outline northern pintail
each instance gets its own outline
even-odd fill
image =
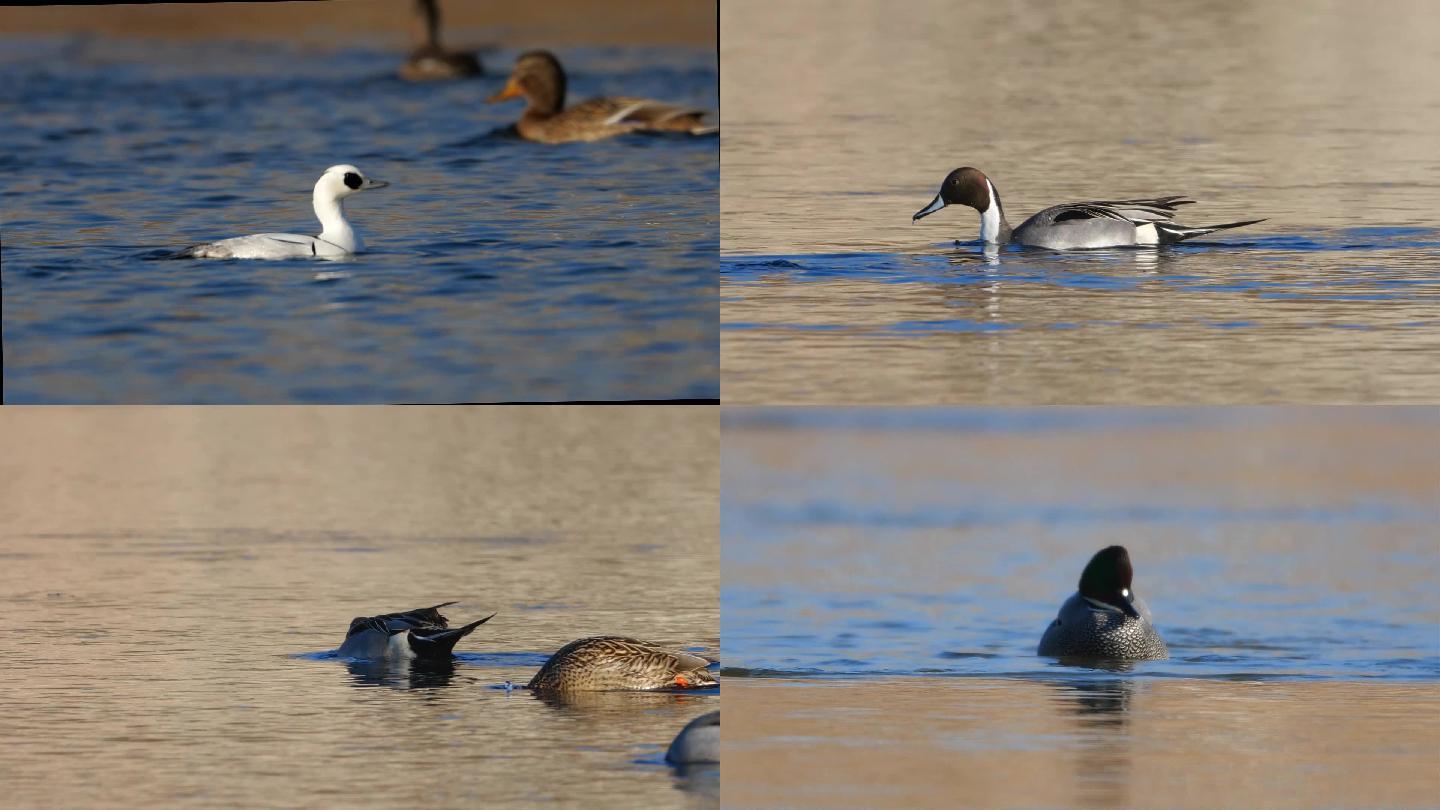
[[[706,658],[628,637],[604,636],[577,640],[564,645],[541,668],[528,684],[531,690],[574,691],[646,690],[696,688],[717,685],[719,681],[707,670],[711,662]]]
[[[972,167],[962,167],[951,172],[945,179],[935,200],[912,216],[914,222],[950,204],[959,203],[976,209],[981,215],[981,239],[988,245],[1018,244],[1059,250],[1127,246],[1147,246],[1171,244],[1220,230],[1245,226],[1265,221],[1261,219],[1206,226],[1188,227],[1172,222],[1176,206],[1195,203],[1180,196],[1140,199],[1070,203],[1049,207],[1032,216],[1013,230],[1007,221],[998,191],[984,173]]]
[[[1148,608],[1131,588],[1133,571],[1127,550],[1119,545],[1105,548],[1095,554],[1082,572],[1078,591],[1062,604],[1058,616],[1045,631],[1036,653],[1042,656],[1115,660],[1144,660],[1168,658],[1168,649],[1153,626]]]
[[[363,242],[344,216],[343,199],[361,190],[387,187],[389,183],[368,177],[352,165],[342,164],[329,167],[316,183],[311,197],[315,213],[322,225],[322,232],[316,237],[285,233],[268,233],[230,238],[190,247],[174,254],[172,258],[219,258],[223,259],[344,258],[364,250]]]
[[[435,606],[403,612],[353,619],[343,643],[337,652],[339,656],[356,659],[411,658],[444,659],[451,655],[456,642],[490,619],[494,614],[461,627],[450,629],[446,618],[438,610],[457,603],[448,602]]]
[[[517,133],[527,140],[548,143],[597,140],[634,131],[669,131],[700,135],[714,132],[716,128],[702,122],[705,111],[646,99],[627,97],[598,97],[565,108],[566,76],[556,57],[548,51],[536,50],[520,55],[504,88],[487,99],[491,103],[523,96],[528,104],[516,126]]]
[[[670,745],[665,758],[669,762],[679,765],[699,763],[719,762],[720,732],[720,711],[716,710],[693,719],[685,726]]]

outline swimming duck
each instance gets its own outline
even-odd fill
[[[348,163],[329,167],[316,183],[312,195],[312,201],[315,212],[322,225],[322,232],[316,237],[284,233],[269,233],[230,238],[189,247],[175,254],[172,258],[220,258],[225,259],[344,258],[364,250],[363,242],[345,218],[342,200],[358,191],[389,186],[387,182],[366,177],[360,170]]]
[[[531,690],[584,691],[680,689],[714,686],[719,683],[708,670],[710,660],[688,653],[669,649],[649,642],[618,636],[602,636],[582,639],[565,644],[542,667],[527,685]]]
[[[679,765],[695,763],[720,762],[720,711],[716,710],[693,719],[685,726],[669,746],[665,759],[670,763]]]
[[[431,607],[415,609],[410,611],[353,619],[343,643],[337,652],[340,657],[359,659],[449,659],[456,642],[490,619],[494,614],[459,628],[449,629],[447,620],[438,610],[457,603],[448,602]]]
[[[1131,589],[1133,571],[1128,553],[1123,546],[1106,547],[1095,554],[1082,572],[1078,592],[1070,596],[1061,606],[1058,617],[1049,625],[1040,642],[1037,654],[1043,656],[1116,660],[1147,660],[1168,658],[1168,649],[1153,626],[1148,608]]]
[[[1044,209],[1012,230],[1006,219],[998,192],[993,183],[978,168],[962,167],[951,172],[944,180],[938,194],[931,203],[912,216],[914,222],[950,204],[959,203],[976,209],[981,214],[981,239],[988,245],[1018,244],[1059,250],[1140,245],[1165,245],[1221,230],[1240,227],[1266,221],[1261,219],[1206,226],[1186,227],[1172,222],[1176,207],[1195,202],[1179,196],[1111,201],[1099,201],[1061,204]]]
[[[400,77],[409,81],[445,80],[480,75],[483,71],[480,60],[472,53],[446,50],[439,42],[440,16],[437,0],[416,0],[412,40],[417,44],[399,70]]]
[[[624,97],[598,97],[565,108],[566,76],[556,57],[548,51],[536,50],[521,54],[504,88],[486,100],[493,103],[524,96],[527,106],[516,126],[519,135],[528,140],[545,143],[562,143],[576,141],[593,141],[634,131],[659,131],[682,132],[698,135],[712,133],[717,128],[702,123],[703,110],[681,107],[647,99]]]

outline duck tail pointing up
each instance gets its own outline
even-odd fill
[[[1206,226],[1188,227],[1164,221],[1154,223],[1160,238],[1160,244],[1171,244],[1225,229],[1231,229],[1250,225],[1265,221],[1265,218],[1256,220],[1244,221]]]
[[[437,631],[424,636],[412,630],[409,639],[410,647],[417,657],[426,658],[443,658],[451,655],[457,642],[496,614],[491,615],[461,627]]]

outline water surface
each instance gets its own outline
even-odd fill
[[[0,415],[0,561],[6,574],[0,604],[17,621],[0,638],[7,740],[0,761],[9,807],[122,805],[528,807],[544,801],[583,807],[712,807],[718,800],[718,768],[678,771],[663,763],[664,749],[688,720],[718,707],[718,692],[591,694],[563,700],[503,689],[506,681],[523,684],[557,647],[575,638],[608,633],[632,635],[715,656],[719,642],[716,525],[717,427],[712,409],[36,409],[7,407]],[[426,667],[380,666],[333,656],[352,617],[447,602],[454,622],[499,614],[459,643],[453,664]]]
[[[774,4],[744,0],[722,4],[725,125],[722,209],[722,374],[729,403],[1075,403],[1434,402],[1440,399],[1440,374],[1424,358],[1440,350],[1440,235],[1432,216],[1440,202],[1433,132],[1440,130],[1439,21],[1424,2],[1391,3],[1381,15],[1351,6],[1192,4],[1163,23],[1130,7],[1088,1],[1050,8],[917,1],[900,8],[871,0]],[[1068,201],[1187,194],[1200,203],[1180,209],[1186,225],[1265,218],[1266,223],[1201,237],[1174,248],[1067,253],[1013,248],[985,257],[975,211],[957,205],[911,225],[950,169],[973,165],[992,176],[1013,226],[1045,206]]]
[[[1268,684],[1198,681],[1044,683],[1008,680],[753,681],[731,679],[726,685],[727,720],[724,794],[726,805],[753,807],[1136,807],[1212,808],[1218,806],[1390,808],[1431,807],[1440,784],[1432,767],[1440,740],[1433,721],[1440,704],[1436,690],[1411,684]]]
[[[1431,764],[1440,746],[1440,602],[1432,585],[1440,575],[1440,417],[1434,409],[1227,409],[726,411],[722,457],[722,606],[727,684],[726,789],[758,806],[914,804],[940,807],[960,789],[978,806],[1153,805],[1154,790],[1194,781],[1183,806],[1423,806],[1440,786]],[[1068,666],[1034,655],[1038,640],[1095,550],[1117,542],[1131,549],[1136,587],[1170,648],[1171,658],[1112,668]]]
[[[6,395],[8,402],[323,403],[718,398],[717,321],[714,272],[718,229],[718,138],[647,136],[553,147],[524,142],[505,133],[523,105],[483,103],[504,81],[515,52],[487,53],[491,74],[475,80],[414,86],[393,76],[401,56],[356,42],[333,48],[214,41],[170,42],[79,37],[8,39],[0,49],[0,197],[3,201]],[[310,192],[325,167],[348,162],[393,185],[350,197],[346,211],[368,248],[351,262],[158,261],[154,258],[194,243],[260,232],[318,233]],[[716,108],[716,54],[703,48],[594,47],[563,50],[572,99],[622,93]]]

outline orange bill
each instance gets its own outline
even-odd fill
[[[512,75],[503,89],[487,98],[487,102],[492,103],[508,100],[522,95],[520,87]]]

